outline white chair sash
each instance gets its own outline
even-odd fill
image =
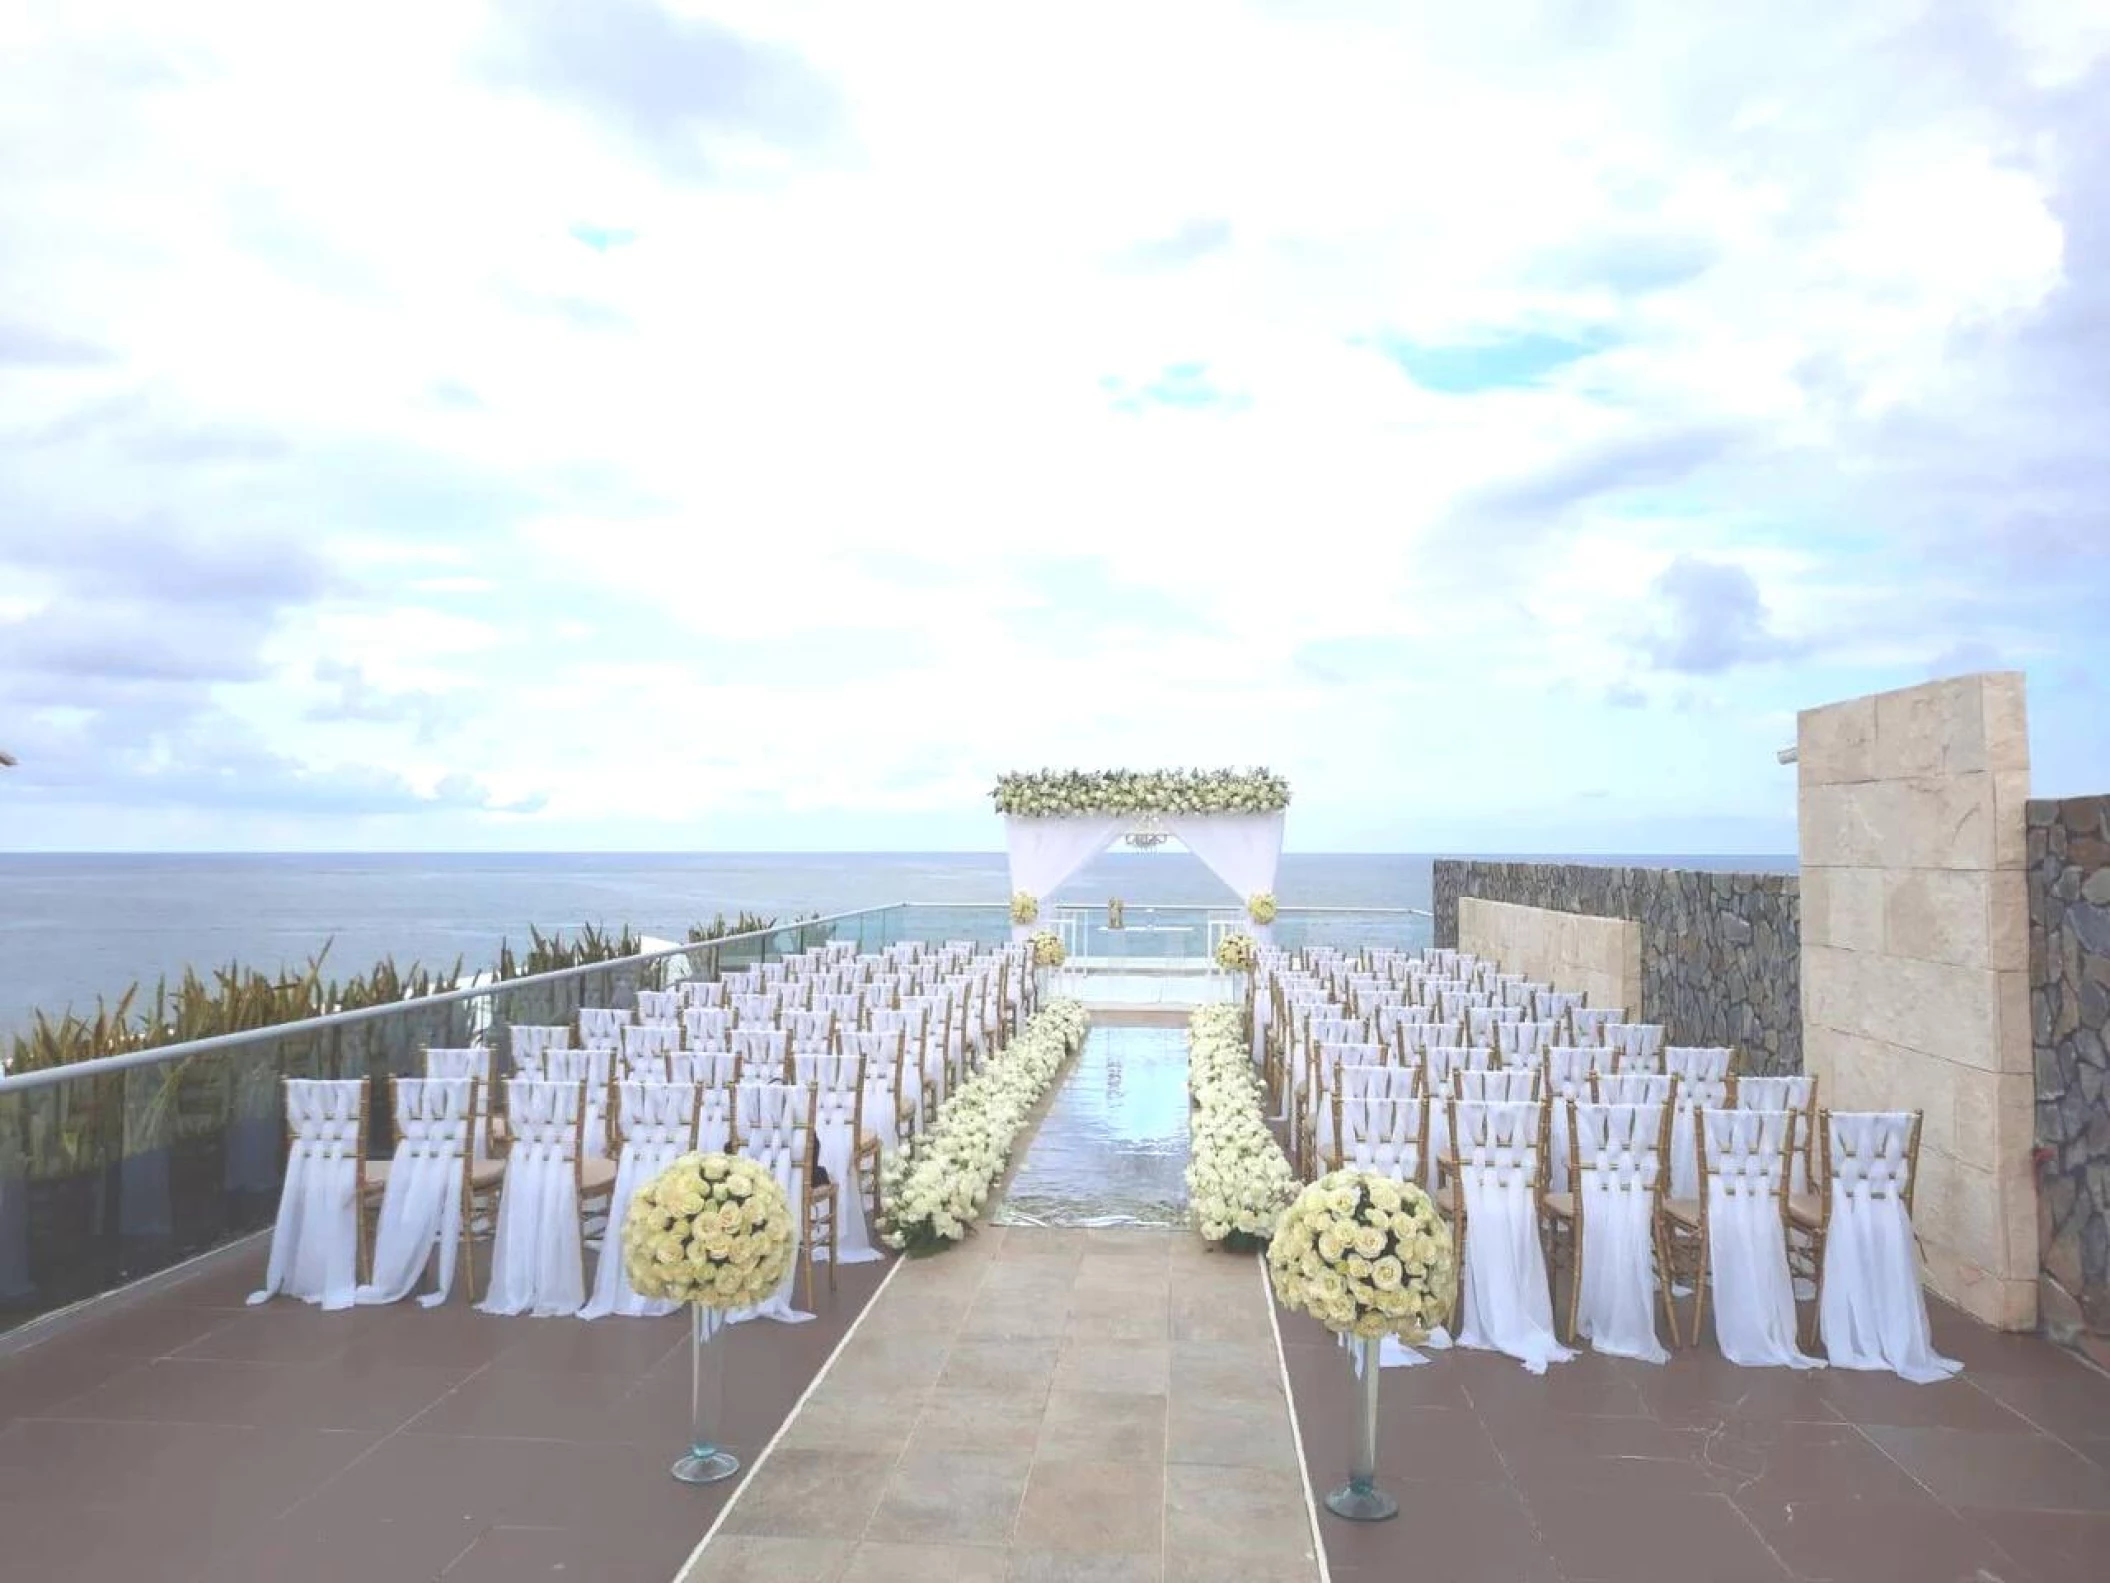
[[[1580,1101],[1573,1106],[1576,1194],[1580,1233],[1576,1329],[1599,1352],[1660,1364],[1670,1358],[1656,1331],[1656,1209],[1663,1170],[1662,1149],[1665,1109],[1662,1105],[1610,1105]]]
[[[1796,1315],[1781,1204],[1786,1146],[1793,1119],[1785,1112],[1709,1110],[1699,1112],[1698,1121],[1706,1152],[1706,1210],[1716,1332],[1721,1354],[1731,1362],[1747,1366],[1823,1367],[1822,1362],[1801,1352],[1796,1343]]]
[[[796,1238],[804,1241],[807,1170],[810,1151],[810,1092],[796,1084],[741,1084],[731,1091],[740,1154],[763,1165],[775,1177],[790,1206]],[[791,1299],[798,1266],[794,1256],[779,1287],[759,1305],[727,1314],[729,1324],[763,1317],[787,1323],[809,1322],[815,1315],[795,1309]]]
[[[1543,1108],[1538,1104],[1489,1104],[1460,1100],[1452,1101],[1453,1142],[1466,1230],[1459,1346],[1498,1351],[1517,1359],[1531,1373],[1543,1373],[1550,1363],[1571,1360],[1573,1353],[1559,1343],[1553,1326],[1550,1285],[1539,1235],[1536,1197]]]
[[[1727,1072],[1733,1052],[1725,1047],[1665,1047],[1662,1053],[1665,1073],[1677,1079],[1671,1138],[1670,1196],[1688,1200],[1699,1192],[1695,1115],[1700,1110],[1718,1108],[1727,1103]]]
[[[410,1294],[437,1247],[438,1265],[435,1291],[417,1299],[422,1307],[435,1307],[449,1296],[462,1224],[475,1083],[469,1079],[405,1079],[396,1080],[393,1119],[398,1141],[386,1183],[375,1234],[372,1279],[357,1289],[356,1302],[366,1305],[396,1302]]]
[[[633,1194],[695,1145],[698,1091],[694,1082],[647,1083],[625,1080],[617,1089],[617,1111],[622,1140],[608,1214],[608,1234],[604,1237],[591,1295],[578,1316],[590,1320],[610,1315],[654,1317],[673,1312],[680,1304],[639,1296],[629,1282],[621,1244],[621,1230]]]
[[[681,1003],[681,997],[677,990],[658,991],[640,988],[635,995],[637,1021],[642,1024],[671,1024],[678,1020]]]
[[[284,1084],[286,1115],[290,1135],[286,1172],[272,1238],[264,1287],[246,1299],[254,1305],[282,1293],[333,1311],[352,1307],[357,1296],[358,1184],[364,1141],[362,1124],[368,1084],[363,1080],[295,1080]]]
[[[1934,1352],[1907,1201],[1914,1169],[1917,1119],[1910,1113],[1832,1113],[1828,1116],[1830,1208],[1819,1310],[1820,1332],[1832,1365],[1853,1370],[1888,1370],[1913,1383],[1931,1383],[1954,1376],[1962,1364]]]
[[[618,1008],[581,1008],[578,1013],[579,1038],[582,1046],[601,1048],[614,1048],[618,1046],[621,1028],[633,1020],[629,1011]]]
[[[545,1317],[576,1314],[585,1300],[583,1230],[577,1176],[584,1124],[585,1092],[580,1083],[516,1078],[508,1083],[509,1152],[492,1247],[489,1287],[478,1309],[488,1314]]]

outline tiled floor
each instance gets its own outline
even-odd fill
[[[1385,1370],[1380,1409],[1380,1483],[1401,1502],[1397,1520],[1365,1526],[1321,1516],[1333,1583],[1534,1583],[1538,1582],[1705,1583],[2099,1583],[2110,1576],[2110,1379],[2036,1338],[1998,1335],[1937,1304],[1936,1345],[1967,1367],[1957,1380],[1918,1387],[1884,1374],[1738,1369],[1707,1349],[1682,1352],[1661,1368],[1585,1354],[1537,1379],[1503,1356],[1450,1351],[1423,1368]],[[1309,1319],[1283,1315],[1284,1346],[1313,1485],[1320,1493],[1342,1480],[1354,1406],[1347,1355]]]
[[[1264,1292],[1254,1260],[1206,1252],[1192,1235],[1164,1231],[992,1227],[957,1250],[904,1265],[698,1558],[689,1583],[1313,1583],[1318,1571]]]
[[[682,1566],[736,1486],[684,1487],[667,1473],[688,1436],[688,1361],[683,1320],[493,1318],[473,1312],[459,1292],[439,1310],[405,1304],[328,1314],[289,1300],[245,1308],[263,1273],[260,1247],[179,1285],[78,1320],[48,1339],[0,1359],[0,1576],[52,1583],[303,1583],[558,1578],[570,1583],[666,1583]],[[744,1323],[724,1333],[724,1438],[753,1461],[886,1273],[884,1263],[844,1267],[832,1298],[823,1279],[811,1324]]]

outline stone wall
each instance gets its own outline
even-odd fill
[[[1433,903],[1436,945],[1457,946],[1462,895],[1526,907],[1633,921],[1640,931],[1640,1005],[1627,1007],[1629,1014],[1664,1024],[1674,1044],[1738,1046],[1747,1074],[1798,1073],[1803,1063],[1799,950],[1799,889],[1797,876],[1575,864],[1537,864],[1444,859],[1434,865]]]
[[[2019,672],[1962,676],[1800,712],[1797,743],[1805,1066],[1820,1082],[1820,1104],[1839,1110],[1914,1110],[1923,1114],[1914,1220],[1931,1286],[1982,1320],[2011,1330],[2035,1327],[2040,1262],[2032,1151],[2035,1061],[2030,1028],[2024,803],[2029,782],[2024,680]]]
[[[1584,992],[1590,1006],[1637,1010],[1640,1005],[1640,928],[1630,920],[1561,912],[1466,896],[1458,898],[1458,948],[1501,963],[1505,969],[1561,989]]]
[[[2027,802],[2029,962],[2036,1103],[2041,1318],[2046,1329],[2110,1362],[2110,1070],[2110,881],[2110,795]]]

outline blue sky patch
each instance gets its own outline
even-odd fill
[[[1526,333],[1489,341],[1443,344],[1420,343],[1396,336],[1377,336],[1373,344],[1406,374],[1425,389],[1452,394],[1468,394],[1486,390],[1532,386],[1556,370],[1602,351],[1611,344],[1609,337],[1570,338],[1534,333]]]

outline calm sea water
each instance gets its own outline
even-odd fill
[[[364,971],[382,957],[449,967],[460,957],[473,969],[494,960],[501,939],[595,923],[678,939],[689,924],[746,910],[778,918],[904,902],[1003,904],[1008,895],[1005,858],[994,854],[488,854],[0,855],[0,1037],[25,1023],[32,1008],[86,1007],[136,981],[234,961],[263,968],[301,964],[329,943],[328,966],[339,978]],[[1284,854],[1276,891],[1283,905],[1429,908],[1433,858],[1414,855]],[[1201,863],[1182,851],[1106,853],[1055,898],[1094,903],[1116,895],[1132,905],[1223,904],[1230,899]],[[1793,857],[1591,857],[1588,862],[1793,872]]]

